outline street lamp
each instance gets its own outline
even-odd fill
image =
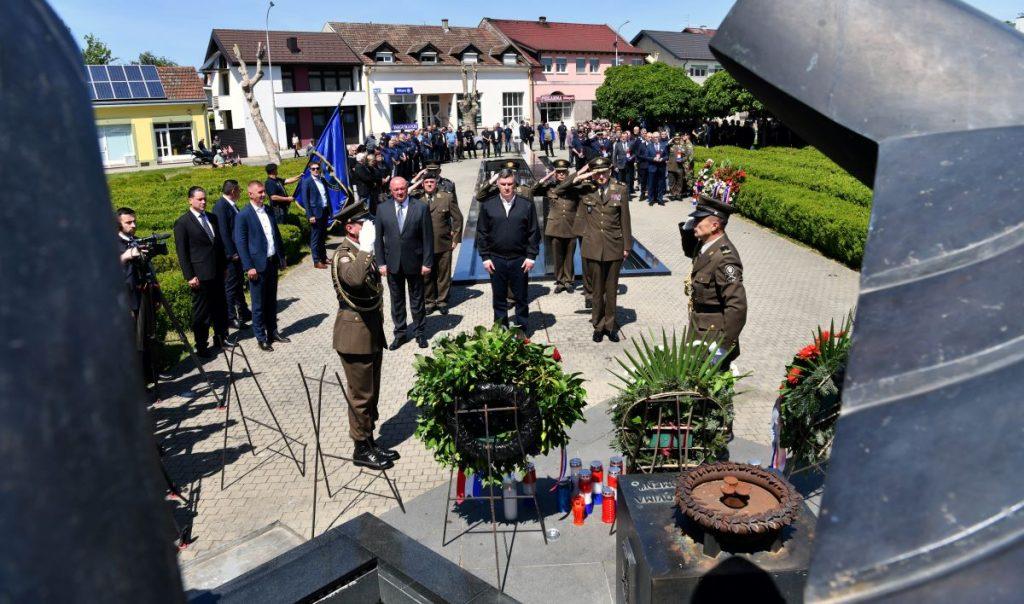
[[[270,75],[269,82],[271,86],[271,100],[274,128],[274,132],[272,138],[275,144],[278,148],[278,152],[280,152],[280,145],[278,141],[278,122],[276,106],[275,89],[273,82],[273,67],[270,47],[269,34],[269,15],[270,11],[275,5],[273,0],[269,0],[268,5],[265,23],[266,47],[268,66]]]
[[[626,25],[630,23],[630,20],[627,20],[616,28],[615,33],[614,47],[615,49],[615,66],[619,65],[618,43],[619,35],[619,30]]]

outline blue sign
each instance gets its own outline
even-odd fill
[[[394,87],[394,94],[413,94],[413,87]]]
[[[414,122],[409,123],[398,123],[392,124],[392,131],[397,132],[404,130],[409,131],[418,129],[418,123]]]

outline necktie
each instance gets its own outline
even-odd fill
[[[206,214],[202,213],[200,216],[200,220],[203,227],[210,239],[214,241],[214,234],[211,226],[208,221]]]
[[[403,232],[404,228],[405,212],[405,204],[399,204],[398,211],[398,223],[399,231]]]

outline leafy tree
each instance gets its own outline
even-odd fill
[[[648,127],[683,121],[698,115],[699,86],[689,77],[684,69],[660,63],[638,66],[620,66],[609,68],[605,73],[604,83],[597,89],[595,109],[598,116],[620,123],[646,121]]]
[[[87,34],[85,37],[86,47],[82,53],[83,57],[84,63],[88,65],[104,65],[112,63],[117,58],[112,56],[112,52],[108,45],[92,34]]]
[[[765,110],[764,105],[753,96],[747,89],[742,86],[727,72],[723,70],[713,74],[706,79],[700,91],[699,107],[703,117],[724,117],[744,111],[762,114]]]
[[[172,60],[166,57],[157,55],[150,51],[143,51],[133,63],[139,65],[170,66],[177,66],[178,64]]]

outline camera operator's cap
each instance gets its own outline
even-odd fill
[[[712,198],[702,193],[694,212],[688,216],[698,220],[708,216],[715,216],[726,221],[730,215],[736,212],[736,208],[731,205]]]
[[[603,157],[599,157],[592,160],[587,164],[591,172],[595,172],[606,171],[611,169],[611,161]]]
[[[565,159],[556,159],[552,164],[555,171],[560,172],[567,172],[570,168],[570,162]]]
[[[352,222],[356,222],[367,219],[370,214],[367,206],[363,203],[350,198],[348,203],[332,218],[344,225]]]

